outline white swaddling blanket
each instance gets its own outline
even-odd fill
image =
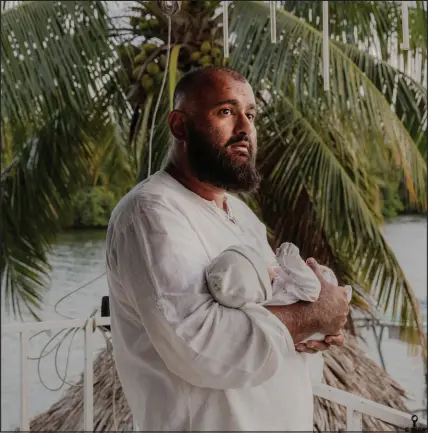
[[[253,303],[265,305],[289,305],[299,301],[315,302],[320,295],[321,284],[316,275],[300,256],[298,247],[291,243],[283,243],[278,250],[277,257],[278,266],[276,269],[277,273],[272,284],[269,277],[266,263],[256,250],[250,246],[238,245],[229,247],[213,260],[206,270],[207,285],[213,296],[220,304],[233,308],[241,308],[248,303]],[[326,266],[322,266],[324,278],[329,282],[338,285],[338,281],[332,270]],[[302,341],[315,340],[322,341],[326,338],[324,334],[316,333]],[[352,286],[346,286],[349,303],[352,296]],[[275,303],[271,300],[275,293]]]

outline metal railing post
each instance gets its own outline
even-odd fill
[[[20,352],[21,358],[20,362],[21,376],[21,414],[20,431],[30,431],[29,424],[28,401],[29,372],[28,369],[29,347],[29,332],[27,329],[23,329],[20,333]]]
[[[84,328],[85,341],[84,342],[84,425],[83,427],[84,431],[93,431],[93,337],[94,319],[89,318]]]

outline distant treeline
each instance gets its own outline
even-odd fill
[[[106,228],[112,211],[115,206],[126,191],[119,189],[111,190],[101,186],[90,186],[79,191],[74,197],[72,210],[68,224],[65,228],[69,229],[100,228]],[[406,202],[405,195],[405,189],[400,181],[391,181],[381,187],[382,205],[382,213],[386,220],[404,214],[410,214],[419,213],[417,210],[410,208],[404,204]]]

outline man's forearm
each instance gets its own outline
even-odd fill
[[[265,308],[275,315],[287,328],[295,344],[299,343],[317,331],[316,320],[316,312],[315,303],[301,302],[285,306],[266,306]]]

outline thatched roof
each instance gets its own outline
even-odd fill
[[[405,391],[373,361],[362,351],[354,337],[348,335],[344,347],[333,347],[324,353],[325,363],[324,371],[325,383],[329,385],[364,397],[399,410],[407,412],[404,402],[406,395]],[[115,371],[111,354],[111,343],[108,342],[107,348],[102,350],[97,356],[94,363],[94,431],[125,431],[132,431],[132,417]],[[30,426],[31,431],[78,431],[83,429],[83,390],[81,386],[69,388],[61,399],[45,412],[32,419]],[[346,429],[346,408],[330,402],[324,399],[315,398],[315,414],[314,431],[324,431]],[[396,430],[393,427],[372,418],[363,416],[363,431],[379,431]],[[113,383],[115,382],[115,409],[117,428],[113,418]],[[83,374],[79,380],[78,385],[83,385]]]

